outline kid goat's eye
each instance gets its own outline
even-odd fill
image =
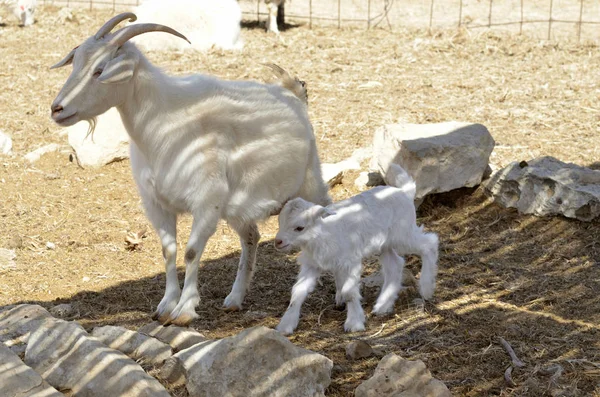
[[[300,232],[304,230],[304,227],[300,226],[299,226],[294,229],[296,232]]]
[[[95,71],[93,75],[93,76],[97,78],[98,77],[102,74],[102,70],[100,69],[99,69]]]

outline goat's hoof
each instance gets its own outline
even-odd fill
[[[242,309],[241,305],[236,305],[226,306],[224,305],[222,309],[226,312],[232,312],[241,311]]]
[[[153,321],[156,321],[166,326],[170,318],[170,314],[168,312],[161,315],[158,311],[155,311],[152,315],[152,317],[151,317]]]
[[[166,326],[173,325],[177,326],[186,327],[195,319],[199,317],[197,314],[191,315],[187,314],[183,314],[178,317],[174,319],[170,318],[162,325]]]
[[[276,331],[283,335],[289,335],[293,334],[294,330],[293,328],[282,326],[277,326],[276,329]]]
[[[354,324],[345,324],[344,329],[347,332],[357,332],[364,331],[365,329],[365,325],[360,323],[356,323]]]
[[[242,310],[242,306],[243,296],[236,294],[230,293],[225,299],[223,305],[223,309],[228,312],[233,311],[238,311]]]

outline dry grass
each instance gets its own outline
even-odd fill
[[[365,333],[343,334],[344,313],[333,309],[333,285],[329,277],[307,301],[298,334],[291,341],[329,356],[336,364],[328,395],[346,396],[374,371],[378,358],[352,362],[344,358],[344,345],[353,338],[365,338],[382,350],[425,361],[434,375],[445,382],[455,395],[589,395],[600,393],[600,326],[599,271],[600,251],[598,222],[584,223],[558,218],[543,219],[520,215],[490,203],[478,189],[428,199],[419,210],[420,221],[441,235],[440,275],[435,300],[421,309],[412,302],[418,296],[410,287],[399,299],[396,314],[384,319],[370,317]],[[401,119],[418,123],[454,120],[485,123],[498,142],[492,161],[497,165],[546,154],[587,166],[598,160],[599,90],[596,66],[600,63],[598,47],[561,45],[494,33],[442,32],[432,37],[420,32],[355,31],[299,28],[284,31],[286,45],[250,26],[242,31],[247,45],[240,53],[213,51],[206,54],[149,54],[150,58],[174,74],[201,71],[226,78],[263,80],[270,75],[259,63],[274,62],[293,71],[309,84],[310,110],[324,162],[343,160],[356,148],[367,145],[376,127]],[[95,30],[109,13],[78,11],[79,23],[55,24],[56,9],[44,7],[33,29],[18,29],[8,18],[0,41],[1,129],[13,136],[15,156],[0,159],[0,247],[17,246],[17,269],[0,270],[0,305],[34,301],[48,307],[67,300],[78,305],[78,321],[88,328],[101,324],[118,324],[133,328],[145,323],[163,294],[164,273],[158,238],[151,232],[136,251],[126,250],[125,235],[148,228],[126,161],[95,170],[84,170],[69,162],[67,153],[48,154],[32,167],[21,156],[45,143],[67,143],[48,116],[50,104],[70,71],[48,71],[48,67]],[[200,318],[192,327],[216,339],[255,325],[274,326],[285,309],[297,269],[293,257],[276,253],[269,244],[276,231],[275,218],[261,226],[262,238],[257,274],[242,313],[225,313],[220,307],[235,278],[239,249],[237,236],[223,223],[206,248],[200,278]],[[509,341],[526,366],[512,372],[516,387],[507,387],[502,374],[511,361],[497,340],[500,336]],[[356,193],[351,175],[331,193],[337,200]],[[564,374],[555,383],[543,368],[556,363],[564,366]],[[371,309],[378,291],[364,289],[364,307]],[[180,227],[180,249],[189,232],[189,218],[184,218]],[[368,81],[379,81],[382,87],[359,88]],[[375,261],[368,262],[366,274],[376,269]],[[416,275],[418,268],[413,257],[409,266]],[[55,250],[45,248],[48,241],[57,245]]]

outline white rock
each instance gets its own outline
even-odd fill
[[[56,245],[55,244],[51,242],[47,242],[46,245],[47,249],[52,250],[56,249]]]
[[[207,340],[202,334],[190,328],[182,327],[171,325],[166,327],[157,322],[152,322],[140,328],[138,332],[155,338],[171,346],[174,351],[182,350]]]
[[[169,381],[178,377],[180,381],[186,378],[186,387],[191,397],[202,396],[216,396],[247,397],[268,396],[277,397],[324,396],[324,392],[329,384],[333,362],[324,356],[296,346],[275,330],[260,326],[248,329],[235,336],[219,340],[210,340],[181,351],[166,361],[160,376]]]
[[[14,260],[16,258],[16,254],[15,250],[11,249],[0,248],[0,271],[12,269],[15,269],[16,267]]]
[[[445,192],[463,187],[471,187],[479,185],[487,168],[489,157],[496,143],[484,125],[456,122],[447,122],[434,124],[390,124],[380,128],[375,133],[373,143],[374,155],[370,165],[371,169],[380,171],[385,178],[390,164],[395,163],[404,168],[415,180],[417,188],[416,200],[429,194]]]
[[[48,311],[39,305],[22,304],[0,311],[0,342],[4,342],[8,346],[16,345],[27,342],[31,332],[35,331],[44,320],[52,317]]]
[[[379,172],[361,172],[354,182],[355,186],[360,189],[364,190],[370,187],[378,186],[386,184],[383,177]]]
[[[0,132],[0,154],[4,155],[8,155],[11,154],[12,150],[12,139],[8,135],[1,131]]]
[[[423,397],[450,397],[451,395],[447,387],[440,381],[432,377],[429,371],[421,360],[410,361],[391,353],[382,358],[377,367],[373,376],[356,388],[354,396],[359,397],[394,397],[398,396]]]
[[[68,132],[68,142],[75,151],[78,163],[83,167],[100,167],[107,164],[129,158],[129,138],[121,119],[120,115],[115,108],[111,108],[105,113],[97,117],[97,121],[95,129],[93,133],[88,135],[89,125],[87,122],[83,121],[67,128]]]
[[[25,363],[30,366],[46,380],[49,384],[60,390],[70,390],[74,396],[94,396],[103,397],[123,396],[168,397],[168,393],[158,381],[149,375],[135,362],[119,351],[107,347],[95,338],[91,337],[81,326],[76,323],[47,317],[30,336],[25,354]]]
[[[565,163],[552,157],[546,156],[527,162],[514,162],[493,174],[485,184],[486,192],[492,196],[496,202],[506,207],[515,208],[522,213],[544,216],[559,214],[584,221],[590,221],[600,215],[600,171],[594,170],[569,163]]]
[[[0,343],[0,395],[4,397],[64,397],[64,395],[45,382],[40,375],[36,373],[33,369],[24,364],[18,356],[7,347]]]
[[[337,163],[325,163],[321,164],[321,168],[323,179],[330,187],[332,187],[342,182],[344,173],[345,171],[352,170],[360,169],[360,163],[357,161],[350,158]]]
[[[172,351],[169,345],[149,336],[122,327],[112,326],[104,326],[102,327],[95,327],[92,332],[92,336],[97,338],[109,347],[120,351],[136,361],[156,365],[160,365],[167,359],[172,356]]]
[[[53,143],[41,147],[29,153],[24,156],[25,160],[29,161],[30,163],[34,163],[38,161],[43,155],[54,152],[58,151],[61,147],[59,144]]]

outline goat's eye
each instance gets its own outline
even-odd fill
[[[103,70],[102,69],[98,69],[94,72],[93,77],[97,78],[98,77],[102,74]]]
[[[300,226],[299,226],[294,229],[296,232],[300,232],[304,230],[304,227]]]

